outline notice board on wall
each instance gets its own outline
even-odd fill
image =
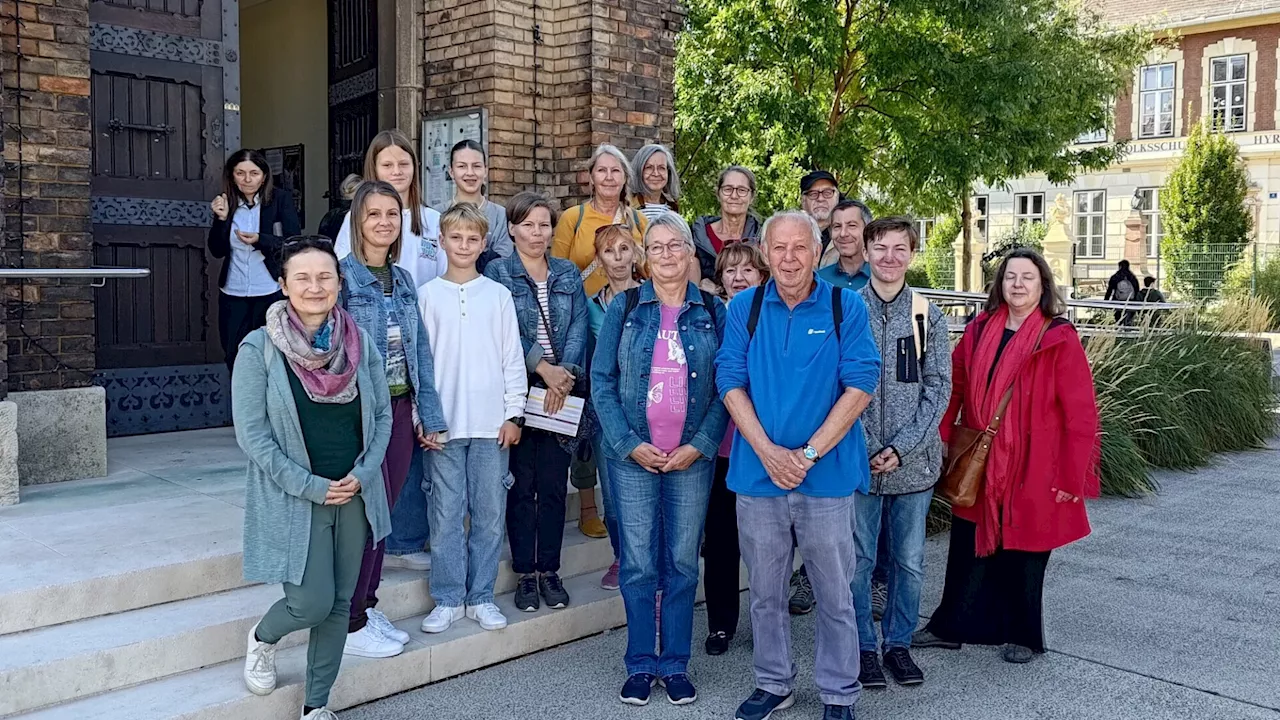
[[[427,117],[423,124],[420,155],[423,159],[423,175],[424,199],[429,207],[439,207],[451,200],[454,193],[453,183],[448,174],[449,154],[454,144],[465,139],[474,140],[484,148],[487,156],[487,134],[485,130],[485,112],[478,108],[457,113]]]

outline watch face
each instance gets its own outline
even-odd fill
[[[803,453],[805,458],[811,461],[816,459],[818,454],[815,448],[809,446],[805,446]]]

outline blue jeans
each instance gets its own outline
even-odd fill
[[[691,652],[693,610],[699,576],[699,550],[713,474],[712,461],[701,458],[684,471],[659,474],[650,473],[633,462],[610,460],[610,477],[621,533],[620,586],[628,623],[628,644],[624,660],[627,674],[648,673],[663,677],[686,672]],[[661,656],[655,645],[655,594],[662,589]],[[666,570],[660,576],[659,565]]]
[[[425,466],[424,451],[415,442],[408,477],[398,499],[393,506],[391,515],[392,533],[386,540],[385,550],[387,554],[396,556],[422,552],[430,539],[426,493],[423,483],[427,481]]]
[[[934,491],[925,491],[901,495],[855,495],[855,515],[854,532],[857,560],[855,575],[851,587],[858,620],[860,651],[875,651],[878,645],[871,610],[871,580],[873,559],[877,557],[882,518],[886,519],[889,543],[888,584],[888,599],[881,623],[884,648],[908,647],[919,620],[919,605],[924,576],[925,521]]]
[[[594,457],[597,467],[600,494],[605,524],[615,560],[620,559],[620,541],[617,517],[617,508],[613,505],[614,496],[610,486],[609,466],[612,461],[604,457],[599,432],[592,440]]]
[[[452,607],[489,603],[493,601],[503,536],[507,492],[513,482],[508,468],[509,450],[500,448],[495,438],[449,440],[440,451],[429,452],[430,484],[431,569],[430,592],[437,605]],[[470,515],[470,534],[464,529],[464,519]]]

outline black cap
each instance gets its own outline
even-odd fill
[[[816,182],[823,180],[829,181],[838,188],[838,183],[834,175],[827,171],[823,170],[814,170],[802,177],[800,184],[801,192],[804,193],[809,191]]]

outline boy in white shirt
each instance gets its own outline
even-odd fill
[[[441,217],[442,242],[448,261],[448,271],[419,288],[419,309],[429,333],[435,366],[435,382],[448,428],[442,448],[427,453],[430,492],[431,593],[436,607],[422,623],[423,632],[440,633],[465,614],[487,630],[503,629],[508,622],[493,601],[503,533],[507,492],[509,487],[508,458],[509,447],[520,440],[527,384],[524,357],[513,300],[506,287],[477,273],[475,263],[484,249],[488,219],[471,204],[455,206]],[[464,530],[464,517],[470,514],[470,534]]]

